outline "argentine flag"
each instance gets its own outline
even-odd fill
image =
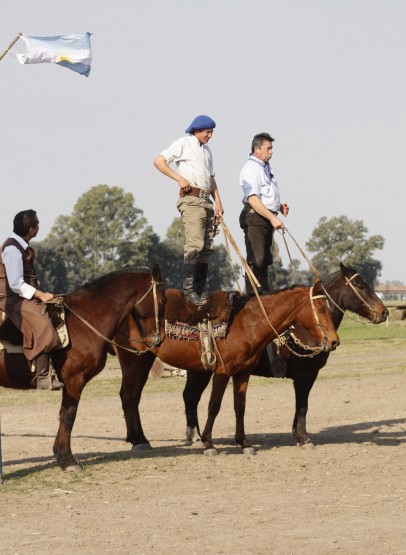
[[[21,64],[54,63],[72,70],[88,77],[90,72],[92,57],[90,39],[91,33],[84,33],[45,37],[37,37],[20,35],[27,45],[27,52],[24,54],[16,54],[17,59]]]

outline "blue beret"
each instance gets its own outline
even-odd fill
[[[217,126],[216,125],[215,121],[209,117],[205,115],[200,115],[194,118],[194,119],[189,126],[185,131],[185,133],[192,133],[195,131],[206,129],[213,129]]]

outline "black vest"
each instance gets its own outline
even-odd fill
[[[33,249],[29,246],[25,250],[18,241],[12,238],[8,238],[1,247],[1,253],[8,246],[13,245],[21,252],[23,264],[23,275],[24,281],[35,288],[38,288],[38,283],[34,265],[35,254]],[[9,287],[5,267],[0,256],[0,294],[9,296],[12,295],[18,295]]]

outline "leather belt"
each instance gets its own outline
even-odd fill
[[[254,209],[252,208],[246,208],[246,212],[249,213],[256,213]],[[276,216],[278,215],[278,214],[277,210],[276,212],[269,209],[268,209],[270,212]]]
[[[206,191],[197,187],[192,186],[190,191],[188,192],[184,192],[181,188],[179,195],[180,197],[189,196],[193,196],[207,200],[209,200],[211,191]]]

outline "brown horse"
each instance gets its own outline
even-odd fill
[[[59,378],[64,382],[58,432],[54,444],[53,450],[59,466],[64,470],[72,470],[76,471],[81,469],[71,451],[71,435],[82,391],[86,384],[104,368],[110,343],[121,325],[130,315],[139,332],[139,342],[131,346],[132,351],[129,356],[135,358],[140,353],[144,356],[146,349],[160,343],[164,335],[164,308],[165,297],[159,267],[155,266],[152,273],[128,268],[111,273],[97,279],[74,292],[63,297],[70,340],[69,344],[66,348],[52,352],[52,361]],[[0,386],[25,389],[30,387],[32,376],[30,365],[22,354],[9,354],[4,351],[0,353]]]
[[[333,322],[337,330],[344,315],[344,310],[349,310],[369,319],[372,323],[377,324],[384,322],[388,315],[388,311],[371,287],[352,269],[340,264],[340,271],[334,273],[323,279],[323,285],[333,304]],[[286,372],[285,376],[293,380],[296,399],[296,406],[293,423],[292,431],[297,444],[302,447],[309,447],[313,446],[306,429],[306,417],[308,409],[308,400],[310,392],[319,372],[325,365],[329,356],[328,352],[320,353],[313,357],[297,357],[292,350],[305,355],[307,350],[302,350],[292,339],[289,343],[291,350],[283,346],[280,353],[286,363]],[[198,404],[202,394],[211,379],[210,375],[198,372],[188,372],[183,394],[187,424],[186,431],[186,440],[191,443],[200,439],[198,420]],[[275,377],[267,352],[264,351],[257,366],[252,370],[251,374],[266,377]],[[295,336],[302,342],[310,343],[310,339],[305,330],[296,327],[294,331]]]
[[[212,441],[212,430],[229,379],[233,376],[234,388],[234,405],[236,417],[236,430],[235,439],[245,452],[249,452],[253,449],[245,434],[244,423],[246,392],[251,371],[258,363],[263,350],[270,341],[291,325],[299,324],[308,330],[323,349],[334,350],[339,342],[320,282],[316,281],[314,287],[297,287],[274,292],[261,296],[263,305],[273,327],[271,327],[262,313],[257,299],[243,297],[234,309],[233,317],[226,337],[217,341],[218,355],[214,365],[213,387],[208,410],[208,418],[202,438],[206,452],[210,454],[215,452]],[[167,335],[161,345],[141,358],[129,357],[125,351],[118,350],[118,355],[122,369],[122,386],[120,392],[127,428],[127,440],[133,444],[134,449],[150,446],[143,432],[138,409],[142,391],[147,379],[149,371],[156,355],[166,363],[189,370],[207,371],[202,367],[200,342],[175,339]],[[130,317],[122,328],[123,335],[134,338],[138,337],[137,331]],[[167,306],[174,302],[184,302],[182,293],[175,290],[166,290]],[[118,335],[115,340],[127,346],[131,346],[133,341],[126,342]]]

